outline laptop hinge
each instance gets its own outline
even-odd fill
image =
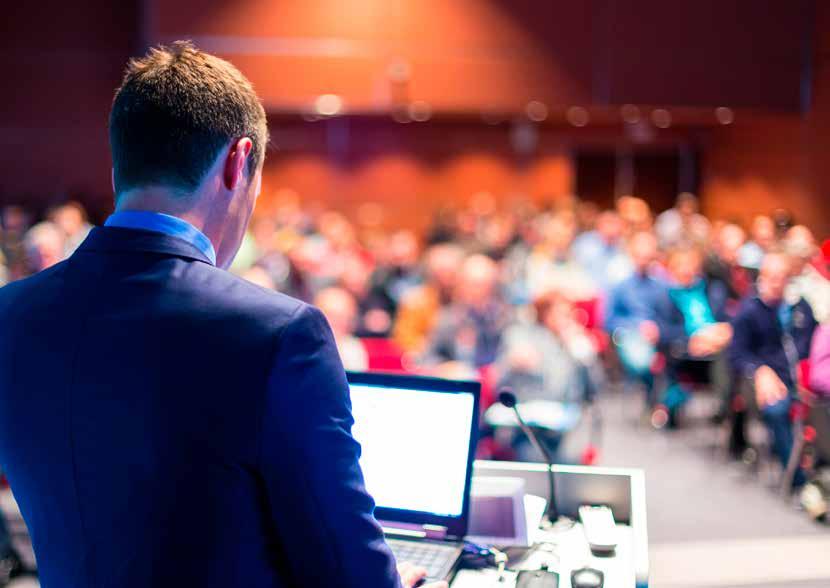
[[[422,539],[443,540],[447,538],[448,530],[445,526],[424,524],[424,525],[401,523],[395,522],[381,521],[382,528],[385,535],[393,537],[416,539]]]

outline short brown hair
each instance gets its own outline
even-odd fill
[[[265,112],[249,80],[229,62],[200,51],[187,41],[177,41],[171,45],[153,48],[143,57],[129,62],[121,85],[116,92],[109,120],[109,129],[116,195],[136,187],[151,185],[164,185],[187,191],[195,190],[223,147],[235,139],[248,137],[254,142],[247,170],[250,177],[260,166],[268,138]]]

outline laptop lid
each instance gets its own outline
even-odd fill
[[[448,380],[407,375],[347,372],[355,422],[352,431],[362,448],[360,462],[368,491],[376,501],[375,516],[380,520],[397,523],[446,528],[446,537],[461,538],[467,533],[472,471],[477,439],[480,387],[478,382]]]

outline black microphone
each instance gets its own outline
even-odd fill
[[[546,463],[549,483],[549,499],[546,512],[546,517],[550,523],[556,522],[558,518],[558,513],[556,509],[556,504],[555,483],[553,469],[553,460],[548,450],[539,440],[536,434],[526,423],[518,410],[516,397],[511,388],[507,387],[502,387],[499,392],[498,401],[503,405],[513,410],[521,429],[528,438],[532,444],[541,454]]]

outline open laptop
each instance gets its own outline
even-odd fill
[[[360,462],[368,491],[376,501],[376,517],[382,524],[387,541],[399,562],[407,561],[426,568],[428,580],[450,580],[455,571],[463,548],[463,539],[467,532],[472,470],[478,431],[479,383],[402,375],[348,372],[354,420],[353,434],[363,448]]]

